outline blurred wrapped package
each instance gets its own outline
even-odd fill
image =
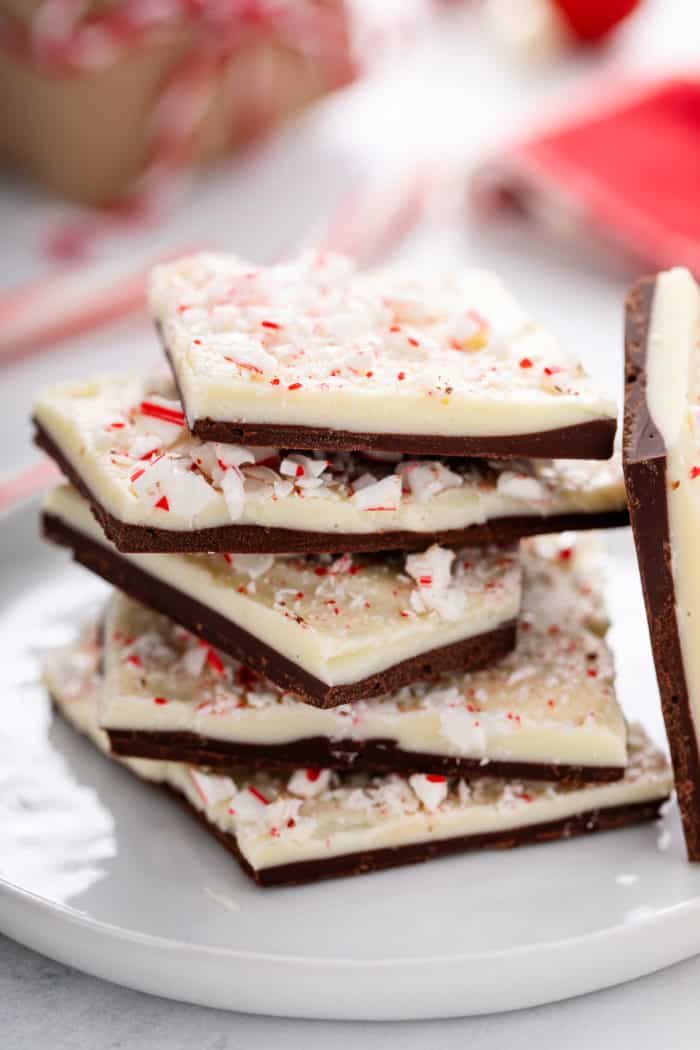
[[[270,127],[308,103],[354,78],[349,13],[343,0],[0,0],[0,158],[65,196],[89,204],[105,204],[131,197],[133,205],[176,173],[215,158]]]

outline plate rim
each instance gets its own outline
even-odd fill
[[[456,1017],[536,1006],[613,986],[673,964],[700,952],[700,893],[636,919],[557,940],[550,938],[516,946],[438,954],[359,958],[282,953],[186,941],[111,923],[84,913],[70,903],[55,901],[0,875],[0,929],[19,942],[88,973],[145,992],[194,1003],[270,1015],[343,1020],[399,1020]],[[186,987],[182,984],[183,961],[196,962],[206,973],[236,973],[240,980],[224,988]],[[280,974],[297,974],[284,991],[261,996],[251,978],[267,967]],[[36,494],[0,514],[0,540],[3,533],[34,512],[42,496]],[[499,995],[488,981],[489,971],[519,973],[521,987]],[[305,978],[322,973],[328,985],[320,1004],[304,990]],[[353,975],[364,985],[365,997],[348,996],[342,981]],[[390,994],[375,977],[390,970],[396,977],[394,989]],[[139,949],[129,970],[128,949]],[[111,944],[114,954],[93,951]],[[565,959],[578,961],[561,972]],[[528,958],[527,975],[522,972],[522,958]],[[162,968],[151,966],[154,959],[162,960]]]
[[[112,938],[146,946],[228,959],[253,960],[294,965],[305,964],[343,968],[370,967],[374,968],[397,967],[412,968],[425,965],[466,964],[484,961],[493,963],[523,954],[544,953],[558,951],[564,947],[577,948],[584,947],[591,942],[628,936],[634,937],[639,928],[655,925],[666,926],[669,920],[676,921],[680,912],[689,913],[688,917],[697,915],[700,921],[700,893],[695,898],[674,904],[629,923],[618,923],[603,929],[558,940],[550,939],[509,948],[499,948],[478,952],[464,952],[402,957],[387,956],[374,959],[352,959],[335,956],[320,956],[265,952],[214,945],[209,946],[131,929],[91,917],[68,904],[51,900],[0,876],[0,896],[15,896],[37,911],[46,911],[57,914],[68,922]],[[700,954],[700,936],[697,949]]]

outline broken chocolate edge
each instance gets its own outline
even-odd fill
[[[639,568],[642,581],[648,625],[689,860],[700,861],[700,754],[685,676],[675,605],[675,590],[672,572],[667,495],[667,462],[664,441],[652,421],[646,398],[646,367],[647,347],[656,279],[652,277],[640,281],[629,294],[626,305],[625,348],[625,411],[623,441],[623,467]]]

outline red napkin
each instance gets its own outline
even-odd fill
[[[484,211],[517,211],[544,229],[573,240],[594,238],[605,246],[615,244],[636,260],[658,268],[685,264],[700,277],[700,81],[677,77],[623,92],[548,130],[511,146],[479,166],[471,178],[472,201]]]

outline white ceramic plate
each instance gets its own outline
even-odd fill
[[[63,724],[53,724],[37,679],[37,650],[69,638],[77,619],[106,592],[106,586],[37,539],[37,507],[33,503],[0,522],[3,585],[0,618],[3,713],[0,732],[0,929],[32,948],[91,973],[151,993],[224,1008],[309,1018],[404,1019],[466,1015],[535,1005],[605,987],[647,973],[700,951],[700,870],[686,865],[675,805],[661,825],[509,852],[468,855],[402,870],[299,889],[260,891],[247,880],[230,857],[172,802],[105,759]],[[660,738],[657,696],[630,539],[620,533],[611,539],[613,572],[610,600],[618,621],[616,632],[621,695],[630,714],[642,716]]]

